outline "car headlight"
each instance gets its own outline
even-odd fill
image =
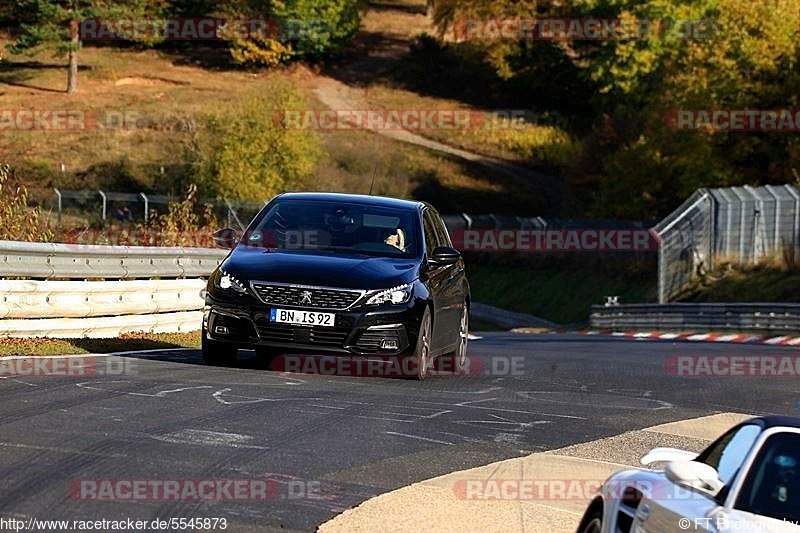
[[[216,284],[218,288],[225,290],[232,290],[238,293],[243,294],[247,292],[245,288],[243,283],[233,276],[229,274],[223,270],[220,270],[220,276],[219,276]]]
[[[384,303],[401,304],[410,300],[412,293],[412,284],[405,284],[384,290],[383,290],[373,295],[367,300],[366,305],[379,305]]]

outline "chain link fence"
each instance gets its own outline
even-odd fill
[[[796,261],[800,255],[800,188],[791,185],[775,186],[768,185],[763,187],[736,187],[698,190],[682,205],[654,227],[661,240],[659,255],[659,303],[667,303],[679,296],[695,276],[713,268],[720,260],[740,264],[753,264],[766,258],[781,256]]]
[[[658,256],[658,299],[661,304],[678,298],[697,275],[712,269],[722,260],[740,264],[752,264],[764,258],[784,256],[800,262],[800,188],[790,185],[776,186],[699,189],[677,209],[653,227],[660,240]],[[166,210],[167,205],[181,199],[160,195],[98,191],[61,190],[54,190],[53,210],[59,218],[69,212],[89,213],[102,223],[115,220],[147,222],[151,213]],[[480,215],[463,213],[443,216],[449,231],[480,229],[552,230],[557,229],[645,229],[654,226],[650,222],[523,217],[488,214]],[[202,203],[211,203],[221,222],[231,227],[243,229],[264,204],[254,202],[237,202],[225,199],[201,199]]]
[[[55,214],[59,225],[66,214],[87,218],[93,223],[102,224],[109,222],[134,222],[147,224],[152,214],[166,213],[169,204],[183,201],[182,197],[153,194],[86,190],[53,189],[53,196],[37,197],[39,204],[51,210]],[[228,226],[243,229],[263,205],[257,202],[244,202],[225,199],[214,199],[200,198],[199,204],[209,204],[220,221]]]

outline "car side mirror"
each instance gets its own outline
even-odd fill
[[[442,246],[434,249],[429,261],[436,265],[451,265],[456,263],[462,255],[458,250],[450,247]]]
[[[691,488],[704,491],[713,495],[717,494],[724,484],[719,478],[719,474],[716,469],[704,463],[693,461],[674,461],[667,464],[664,471],[667,478],[677,484]]]
[[[233,249],[236,245],[239,239],[238,232],[231,228],[224,228],[213,233],[213,240],[216,246],[227,249]]]
[[[685,461],[692,461],[699,455],[696,453],[674,448],[659,447],[651,450],[640,459],[641,464],[645,466],[660,462]]]

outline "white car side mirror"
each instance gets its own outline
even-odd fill
[[[654,463],[661,462],[684,461],[690,461],[695,459],[698,454],[696,453],[674,448],[660,447],[658,448],[654,448],[640,459],[640,463],[645,466]]]
[[[674,461],[667,464],[664,471],[668,479],[675,483],[688,487],[700,490],[716,495],[724,485],[720,479],[717,470],[707,464],[695,461]]]

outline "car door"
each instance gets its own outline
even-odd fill
[[[716,531],[717,519],[724,510],[721,503],[753,446],[761,431],[761,427],[754,424],[744,424],[729,431],[712,444],[695,459],[715,468],[725,486],[716,498],[703,491],[680,486],[664,477],[664,485],[643,498],[637,509],[635,521],[639,531],[648,532],[674,531],[684,529],[695,531]]]
[[[451,311],[452,323],[449,328],[452,333],[451,340],[455,347],[459,341],[459,336],[461,315],[467,299],[469,295],[469,287],[466,278],[464,261],[461,257],[458,262],[451,266],[448,271],[448,275],[445,282],[447,296],[448,306]],[[441,238],[441,246],[453,247],[452,241],[443,219],[435,210],[432,210],[437,231]]]
[[[446,269],[441,266],[433,264],[430,260],[436,247],[439,246],[439,240],[430,211],[426,208],[422,213],[426,255],[425,275],[434,311],[431,350],[434,353],[440,353],[445,346],[446,332],[448,328],[446,293],[446,286],[445,281],[448,275]]]
[[[463,259],[459,259],[455,264],[441,266],[442,275],[440,287],[441,312],[440,329],[441,337],[440,345],[443,350],[450,351],[455,349],[458,341],[459,329],[461,313],[466,297],[464,278],[464,268]],[[428,207],[427,212],[436,235],[436,246],[452,247],[452,243],[443,220],[436,210]]]

